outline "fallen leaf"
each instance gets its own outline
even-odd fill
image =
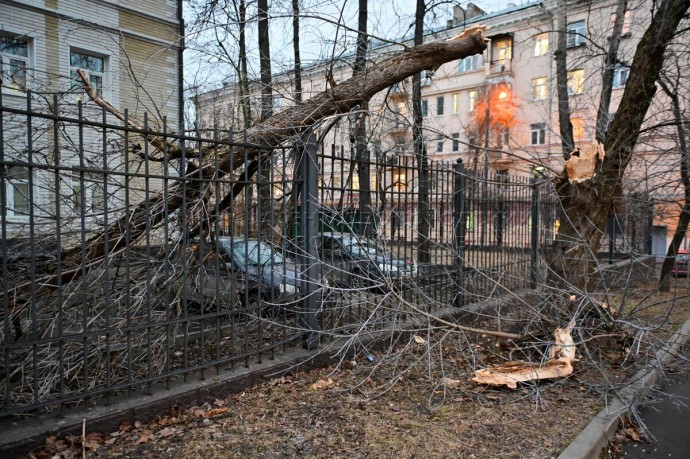
[[[450,388],[456,388],[460,386],[461,381],[457,379],[445,378],[442,379],[442,384],[447,387]]]
[[[320,390],[329,388],[333,386],[334,384],[333,380],[330,378],[326,379],[323,379],[318,381],[314,383],[310,386],[310,390]]]
[[[413,338],[416,344],[422,345],[426,343],[426,340],[420,336],[416,335]]]
[[[84,447],[92,451],[97,450],[100,445],[103,441],[103,435],[96,432],[92,432],[87,435],[84,442]]]
[[[220,407],[224,406],[226,402],[224,400],[220,399],[215,399],[213,403],[216,406]]]
[[[217,416],[221,414],[226,413],[228,410],[228,408],[214,408],[216,409],[212,409],[206,412],[206,417],[212,417]]]
[[[501,398],[495,395],[487,395],[486,398],[488,400],[493,401],[497,401]]]
[[[150,439],[149,434],[150,433],[146,432],[142,434],[135,443],[135,445],[143,444],[148,442]]]
[[[624,433],[631,439],[636,442],[641,442],[641,438],[638,432],[633,428],[626,428],[625,430],[624,428]]]
[[[158,435],[165,438],[173,435],[179,432],[177,428],[171,427],[167,427],[158,432]]]
[[[131,426],[127,420],[123,420],[120,424],[119,426],[119,430],[121,431],[125,431],[129,430]]]

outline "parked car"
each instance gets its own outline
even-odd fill
[[[198,276],[197,291],[204,299],[223,302],[238,296],[241,302],[250,309],[258,308],[261,301],[271,304],[285,304],[299,299],[300,277],[296,267],[293,263],[281,256],[276,249],[261,241],[239,238],[217,238],[218,250],[209,242],[203,258],[203,267]]]
[[[675,257],[674,264],[672,271],[672,275],[676,277],[682,276],[683,277],[687,277],[690,275],[689,262],[689,258],[688,251],[684,249],[680,249]]]
[[[320,249],[322,261],[329,272],[329,277],[336,283],[343,285],[375,285],[387,281],[401,281],[411,277],[418,271],[415,263],[394,257],[391,253],[378,246],[374,242],[349,233],[326,232],[321,234],[320,243]]]

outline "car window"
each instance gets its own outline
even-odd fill
[[[232,246],[232,251],[235,261],[242,266],[254,266],[274,264],[283,264],[284,262],[281,256],[275,252],[268,246],[258,241],[243,241],[235,241]]]
[[[676,255],[676,261],[678,262],[687,263],[689,258],[689,255],[687,254],[678,254],[680,255]]]

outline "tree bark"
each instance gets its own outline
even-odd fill
[[[557,7],[557,49],[555,53],[556,69],[556,80],[559,120],[559,128],[561,139],[563,157],[566,161],[574,149],[573,129],[570,117],[568,86],[567,53],[567,39],[568,35],[567,24],[567,0],[559,0]]]
[[[299,35],[300,31],[299,24],[299,15],[300,11],[299,6],[299,0],[292,0],[293,28],[293,40],[294,62],[294,99],[296,104],[302,103],[302,82],[300,44],[300,39]]]
[[[239,62],[240,69],[239,82],[239,88],[240,102],[242,110],[243,122],[244,129],[249,129],[252,123],[251,116],[251,105],[249,92],[248,73],[247,55],[246,46],[246,5],[245,0],[239,0],[238,8],[239,28],[239,36],[238,40],[239,50]]]
[[[429,231],[430,227],[429,216],[429,171],[427,152],[424,145],[423,134],[423,119],[421,105],[421,72],[417,72],[412,77],[413,96],[412,94],[413,124],[412,132],[414,153],[418,165],[419,183],[418,218],[418,262],[427,265],[430,261],[430,248]],[[424,21],[426,10],[425,0],[417,0],[416,5],[415,20],[414,43],[416,47],[423,43],[424,27]]]
[[[569,183],[565,172],[556,183],[560,202],[565,212],[556,241],[549,255],[549,263],[552,281],[568,284],[586,290],[590,287],[596,261],[596,256],[609,216],[621,204],[623,175],[631,159],[647,111],[656,92],[656,81],[663,66],[665,53],[676,32],[678,25],[690,6],[686,0],[663,0],[637,47],[624,93],[616,116],[609,127],[604,146],[606,156],[592,179],[576,184]]]
[[[664,81],[660,79],[659,82],[661,88],[671,100],[673,113],[678,135],[678,140],[680,152],[680,170],[681,180],[684,190],[684,201],[679,219],[670,245],[668,248],[666,257],[663,263],[659,279],[659,291],[669,291],[671,283],[671,272],[675,263],[675,257],[679,250],[682,242],[687,234],[688,225],[690,221],[690,153],[687,148],[687,139],[684,124],[684,120],[682,116],[680,102],[677,92],[672,91]]]
[[[605,140],[607,127],[609,123],[609,110],[613,86],[613,81],[615,73],[615,67],[618,60],[618,52],[624,21],[625,12],[627,7],[627,0],[618,0],[616,11],[616,17],[608,51],[605,58],[604,69],[602,77],[602,91],[597,116],[595,137],[598,142],[603,144]]]

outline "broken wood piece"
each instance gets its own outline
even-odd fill
[[[586,145],[580,150],[576,150],[570,153],[570,157],[565,163],[565,168],[568,179],[570,183],[580,183],[590,179],[594,176],[598,166],[603,161],[605,154],[603,144],[597,143],[594,145]]]
[[[549,348],[549,358],[544,365],[538,365],[530,362],[518,361],[499,365],[475,371],[475,377],[471,380],[477,383],[499,386],[504,385],[512,389],[517,388],[517,383],[521,382],[544,379],[551,379],[569,376],[573,371],[572,363],[575,359],[575,346],[571,333],[574,326],[573,320],[564,328],[557,328],[554,332],[555,343]]]

